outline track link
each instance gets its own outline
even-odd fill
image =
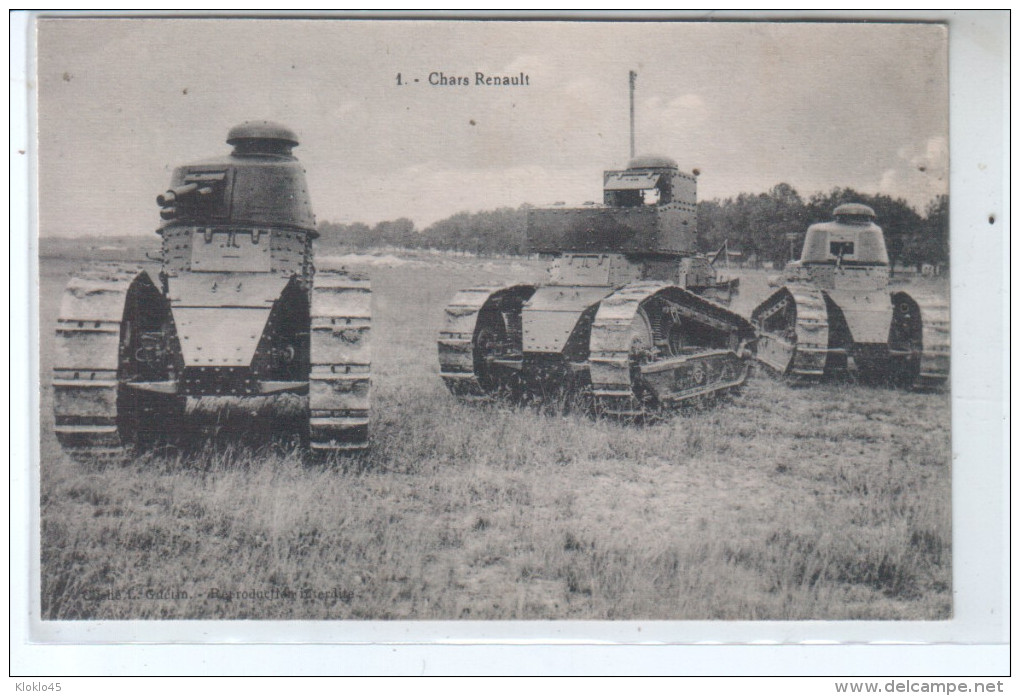
[[[918,294],[912,296],[921,311],[922,329],[922,348],[919,374],[913,386],[923,388],[935,388],[945,384],[949,377],[950,363],[950,309],[947,301],[931,295]]]
[[[54,398],[55,434],[64,449],[76,459],[101,458],[117,458],[125,455],[130,444],[118,426],[118,375],[121,329],[127,292],[139,271],[109,264],[77,274],[67,284],[62,300],[60,314],[57,321],[53,381]]]
[[[325,453],[332,451],[360,451],[368,448],[371,371],[371,290],[369,281],[340,271],[318,271],[314,278],[312,296],[310,324],[311,361],[309,379],[309,445],[313,451]]]

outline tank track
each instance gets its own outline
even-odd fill
[[[758,334],[756,358],[779,374],[790,374],[802,381],[819,381],[823,375],[829,352],[829,329],[828,314],[824,294],[819,290],[805,286],[789,285],[774,293],[752,313],[752,322]],[[795,318],[793,326],[787,326],[779,331],[764,329],[765,323],[778,313],[792,311]]]
[[[73,276],[66,286],[57,323],[53,380],[55,425],[54,431],[59,442],[70,455],[77,459],[123,457],[130,445],[118,427],[118,376],[121,330],[127,293],[139,270],[107,264]]]
[[[949,377],[950,359],[950,309],[947,301],[931,295],[922,294],[909,295],[917,304],[921,314],[921,350],[918,373],[911,386],[924,389],[938,387],[946,383]]]
[[[675,286],[653,282],[641,282],[625,286],[602,301],[591,328],[589,364],[594,405],[597,413],[624,418],[646,417],[663,408],[674,407],[687,400],[736,388],[745,382],[748,372],[743,343],[754,335],[745,319],[714,303]],[[686,321],[729,333],[727,348],[693,346],[676,355],[636,364],[632,352],[632,325],[640,308],[656,294],[668,300],[672,308]]]
[[[313,452],[356,451],[368,449],[368,439],[371,375],[371,291],[369,281],[338,271],[316,271],[313,282],[310,323],[309,432],[309,445]]]
[[[452,394],[467,399],[485,398],[487,393],[475,371],[476,360],[474,338],[479,314],[490,300],[497,300],[503,295],[532,289],[530,285],[489,285],[460,290],[445,310],[445,321],[439,335],[438,346],[441,377]]]

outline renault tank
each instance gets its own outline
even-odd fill
[[[816,381],[827,375],[852,373],[870,380],[886,381],[913,387],[934,387],[946,382],[949,372],[949,309],[946,301],[930,294],[890,288],[890,267],[882,229],[875,222],[875,213],[870,207],[853,202],[836,207],[833,221],[811,225],[807,231],[800,259],[789,264],[779,282],[783,285],[752,312],[752,321],[757,335],[756,354],[759,361],[779,373],[801,381]]]
[[[313,240],[318,236],[302,166],[292,153],[299,140],[288,127],[265,121],[251,121],[231,128],[226,142],[234,148],[227,156],[175,168],[169,189],[158,196],[162,240],[159,272],[106,264],[71,278],[64,292],[56,332],[56,355],[53,378],[56,437],[73,456],[117,456],[185,429],[188,398],[215,397],[245,398],[284,394],[303,395],[304,416],[298,418],[300,434],[314,451],[357,450],[367,447],[370,391],[370,287],[366,280],[341,271],[317,271],[313,264]]]
[[[459,292],[447,308],[438,343],[441,376],[452,394],[467,397],[579,394],[597,413],[628,418],[659,415],[689,399],[739,387],[747,377],[753,329],[747,321],[722,305],[738,290],[738,280],[720,281],[709,258],[697,253],[696,175],[679,171],[676,161],[663,157],[634,158],[626,169],[603,172],[603,204],[572,208],[555,206],[527,211],[528,248],[550,260],[547,283],[476,287]]]

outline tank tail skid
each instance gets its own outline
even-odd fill
[[[734,278],[732,279],[720,281],[710,285],[698,286],[687,286],[687,289],[702,297],[710,300],[718,304],[728,307],[732,302],[733,298],[739,295],[740,278]]]
[[[788,374],[802,381],[818,381],[823,375],[830,357],[838,353],[840,358],[846,354],[842,348],[830,349],[828,313],[825,298],[821,291],[809,287],[787,286],[777,291],[755,309],[752,315],[752,322],[758,335],[757,339],[756,354],[758,361],[780,374]]]
[[[498,312],[504,302],[510,302],[518,305],[534,292],[534,285],[480,286],[460,291],[446,308],[444,325],[440,332],[438,344],[440,374],[451,393],[466,400],[485,398],[494,390],[488,382],[486,371],[495,368],[482,352],[478,342],[479,334],[485,327],[481,320],[483,312]],[[502,361],[514,362],[519,365],[522,356],[500,356]],[[506,332],[506,324],[500,319],[496,328]],[[519,321],[519,305],[517,316]],[[510,341],[516,344],[520,341]]]
[[[676,407],[686,400],[726,391],[744,384],[748,373],[746,343],[754,336],[750,324],[740,316],[676,286],[645,282],[628,285],[603,300],[592,324],[589,359],[593,401],[597,412],[615,417],[632,418],[652,416],[663,409]],[[635,351],[635,327],[646,321],[652,329],[650,337],[657,350],[638,355]],[[664,336],[661,326],[667,316],[677,329],[671,340]]]
[[[369,282],[343,272],[319,271],[315,274],[312,295],[310,336],[311,362],[309,378],[309,446],[317,452],[365,450],[368,446],[371,369],[370,351],[371,293]]]

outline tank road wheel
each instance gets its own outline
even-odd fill
[[[629,348],[627,358],[629,373],[629,389],[623,388],[611,391],[604,388],[595,390],[595,409],[600,414],[633,419],[646,419],[658,417],[661,407],[656,391],[643,379],[642,367],[652,364],[656,359],[671,357],[678,354],[683,343],[682,332],[678,318],[669,312],[667,307],[651,298],[641,303],[635,311],[629,327]]]
[[[646,307],[640,306],[637,311],[631,323],[631,360],[651,359],[655,349],[655,338]]]
[[[479,316],[478,323],[473,340],[474,373],[481,389],[487,394],[501,396],[512,400],[519,399],[523,392],[523,383],[520,371],[496,361],[520,359],[522,349],[512,339],[512,329],[507,325],[515,320],[513,316],[508,317],[505,311],[495,309],[483,311]],[[516,320],[519,325],[521,316],[519,305],[516,314]]]
[[[360,451],[368,448],[371,369],[370,325],[371,321],[371,293],[369,281],[340,272],[318,271],[314,278],[310,324],[310,359],[308,441],[312,452],[327,453],[333,451]]]
[[[593,395],[597,413],[630,419],[658,418],[667,409],[686,401],[712,395],[738,387],[746,380],[749,354],[745,347],[754,335],[748,322],[725,308],[680,288],[658,283],[636,283],[625,287],[602,301],[592,326],[589,361]]]
[[[158,336],[165,336],[166,302],[147,273],[116,267],[106,267],[76,276],[69,282],[65,291],[57,324],[53,387],[54,397],[55,434],[65,450],[77,459],[122,458],[136,445],[148,445],[172,432],[184,416],[185,400],[173,394],[141,391],[127,385],[139,381],[164,381],[166,389],[172,389],[165,370],[169,358],[167,352],[155,347],[149,353],[141,349],[143,341],[154,346],[166,345]]]
[[[589,360],[594,410],[596,414],[625,419],[636,419],[645,416],[651,399],[641,380],[641,366],[653,359],[654,339],[651,322],[642,303],[660,286],[653,284],[642,283],[627,286],[601,301],[592,325],[589,346]]]
[[[641,377],[641,366],[649,363],[655,359],[656,353],[656,337],[646,307],[641,306],[636,313],[631,325],[630,361],[631,381],[635,413],[626,415],[648,415],[658,410],[659,406],[655,393],[646,386]],[[662,346],[669,350],[668,342]]]
[[[522,366],[522,332],[521,317],[523,304],[534,292],[534,286],[526,285],[509,286],[485,286],[460,291],[445,309],[445,323],[439,334],[438,347],[441,375],[451,393],[462,398],[483,397],[499,395],[517,398],[523,393]]]

